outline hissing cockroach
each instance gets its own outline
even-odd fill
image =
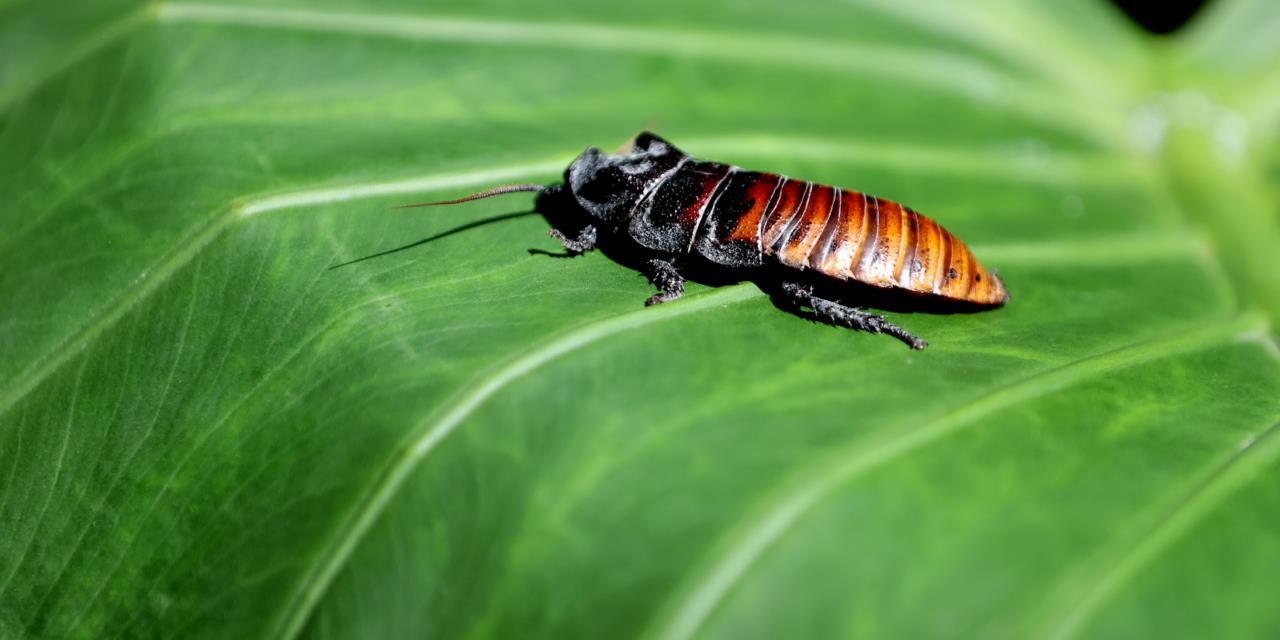
[[[927,343],[883,318],[837,302],[865,285],[914,293],[925,297],[983,307],[1001,305],[1010,298],[1001,280],[983,267],[962,242],[931,219],[897,203],[863,193],[692,158],[658,136],[647,132],[637,135],[629,149],[612,155],[590,147],[565,169],[565,183],[548,186],[532,184],[507,185],[454,200],[406,206],[453,204],[506,193],[527,191],[539,193],[538,208],[555,227],[550,232],[570,254],[580,254],[600,246],[625,248],[645,257],[646,275],[661,290],[646,301],[648,306],[679,298],[684,288],[683,272],[700,264],[740,271],[745,280],[757,269],[771,270],[767,279],[778,283],[778,293],[796,309],[807,307],[822,321],[851,328],[892,335],[919,350]],[[815,292],[834,291],[829,300]]]

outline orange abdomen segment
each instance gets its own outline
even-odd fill
[[[837,190],[831,187],[819,185],[813,185],[802,209],[791,221],[784,232],[774,242],[779,247],[777,258],[782,263],[795,268],[806,268],[810,257],[834,212]]]
[[[775,254],[789,236],[790,231],[799,222],[810,195],[813,184],[808,182],[792,180],[786,180],[779,186],[779,191],[770,208],[766,213],[761,240],[764,253],[768,255]]]
[[[868,215],[875,215],[877,219],[875,223],[876,237],[869,240],[854,276],[859,281],[881,287],[898,286],[897,277],[903,252],[911,241],[903,209],[896,203],[868,196]]]
[[[767,212],[781,181],[786,180],[777,174],[764,174],[739,171],[738,175],[743,184],[741,188],[744,193],[742,197],[746,204],[740,211],[724,211],[733,206],[733,198],[729,198],[714,214],[726,215],[730,218],[721,222],[720,226],[727,228],[727,233],[717,240],[721,242],[743,242],[758,247]]]
[[[856,192],[812,185],[802,190],[794,187],[795,196],[783,200],[792,205],[770,213],[763,250],[784,264],[799,268],[810,268],[837,279],[854,280],[878,287],[897,288],[978,304],[1001,304],[1009,298],[1002,283],[982,266],[963,243],[931,219],[894,202]]]

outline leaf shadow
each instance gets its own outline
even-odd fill
[[[484,218],[460,225],[434,235],[410,243],[343,262],[330,266],[326,270],[332,270],[377,258],[386,256],[411,249],[466,231],[487,225],[539,214],[535,211],[521,211]]]

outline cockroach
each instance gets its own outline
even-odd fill
[[[598,248],[622,247],[642,257],[643,271],[659,290],[645,301],[646,306],[670,301],[682,296],[686,270],[699,265],[739,272],[746,279],[774,281],[782,298],[796,309],[810,309],[816,318],[838,326],[894,336],[917,350],[928,344],[890,321],[837,301],[871,287],[980,308],[1000,306],[1010,298],[1002,281],[983,267],[964,243],[931,219],[897,203],[859,192],[692,158],[652,132],[642,132],[620,153],[608,154],[595,147],[588,148],[567,167],[562,185],[517,184],[501,186],[453,200],[414,204],[405,207],[453,204],[515,192],[537,192],[537,208],[554,225],[550,232],[571,256]],[[768,270],[768,278],[751,278],[755,270]]]

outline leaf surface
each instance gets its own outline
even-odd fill
[[[606,637],[1264,637],[1280,635],[1273,595],[1280,587],[1280,381],[1277,180],[1280,51],[1271,37],[1280,12],[1263,0],[1220,1],[1176,41],[1149,42],[1104,4],[988,0],[963,9],[947,2],[434,2],[317,3],[0,3],[0,300],[0,635],[23,637]],[[446,209],[391,210],[390,205],[448,197],[507,181],[553,181],[583,147],[613,147],[650,125],[692,154],[871,192],[906,203],[943,223],[1000,273],[1014,296],[1007,308],[973,315],[886,314],[932,344],[916,353],[891,340],[810,323],[776,309],[754,285],[692,286],[682,301],[645,309],[651,285],[598,253],[562,260],[527,251],[557,249],[523,195]],[[330,266],[424,240],[429,242],[334,269]]]

